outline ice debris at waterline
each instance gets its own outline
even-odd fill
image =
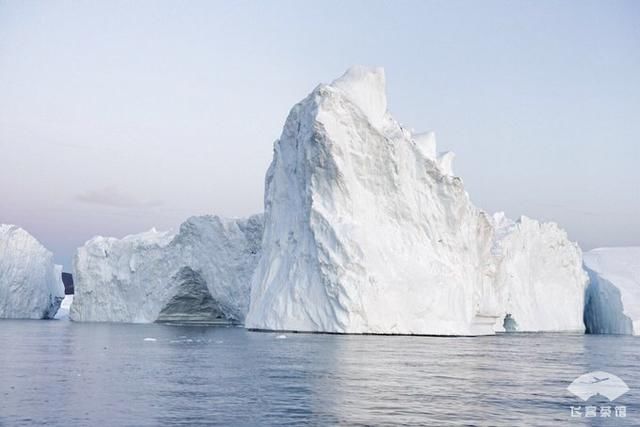
[[[590,283],[587,289],[584,316],[584,320],[588,333],[605,334],[617,334],[640,335],[640,247],[612,247],[594,249],[584,254],[584,264],[590,278]]]
[[[0,224],[0,318],[50,319],[54,317],[64,297],[64,288],[61,278],[62,267],[53,263],[53,254],[25,230],[14,225]]]
[[[129,236],[122,239],[95,237],[77,250],[74,262],[75,295],[70,314],[73,321],[101,321],[142,323],[160,321],[181,321],[212,323],[219,322],[242,322],[248,309],[250,279],[260,254],[260,243],[262,236],[262,215],[258,215],[245,219],[225,219],[215,216],[192,217],[182,224],[178,233],[151,231]]]
[[[69,313],[71,305],[72,305],[74,296],[72,295],[65,295],[65,296],[61,303],[60,307],[55,316],[55,319],[62,320],[69,320]]]
[[[453,174],[451,153],[437,153],[434,133],[416,134],[402,127],[387,111],[384,71],[380,68],[353,67],[330,85],[322,84],[290,111],[280,139],[274,144],[274,157],[265,179],[265,224],[262,255],[253,278],[251,303],[245,326],[252,329],[352,333],[459,335],[492,334],[508,312],[521,330],[576,329],[582,316],[574,309],[582,304],[586,277],[580,274],[580,252],[555,225],[532,225],[522,221],[518,227],[503,229],[498,240],[492,218],[471,203],[460,178]],[[548,266],[535,260],[538,255],[544,260],[555,260]],[[546,294],[562,296],[563,300],[542,297]],[[518,288],[534,287],[519,296]]]

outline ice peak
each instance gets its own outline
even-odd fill
[[[414,133],[412,136],[417,146],[425,157],[435,161],[437,157],[436,146],[436,137],[434,131],[428,131],[430,132]]]
[[[495,212],[492,217],[493,218],[493,222],[495,227],[498,228],[505,226],[509,226],[509,225],[513,224],[513,221],[507,217],[506,213],[503,211],[498,211],[500,212]]]
[[[452,164],[455,157],[455,153],[450,151],[446,151],[438,154],[437,159],[437,163],[440,170],[444,175],[452,176],[454,175],[453,168]]]
[[[383,67],[368,67],[359,65],[350,67],[342,76],[331,83],[331,86],[342,91],[350,101],[354,103],[364,114],[369,120],[373,126],[378,127],[382,124],[387,108],[385,75]]]

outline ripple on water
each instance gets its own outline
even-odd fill
[[[570,405],[583,405],[565,389],[580,374],[598,369],[613,373],[626,381],[632,390],[615,402],[627,406],[627,419],[611,419],[607,425],[639,425],[640,338],[591,336],[575,334],[514,334],[476,339],[466,338],[312,335],[294,334],[278,340],[279,334],[252,332],[237,328],[167,325],[82,324],[67,322],[1,321],[0,342],[6,343],[0,357],[0,425],[164,425],[306,424],[319,425],[352,424],[371,425],[392,424],[425,425],[579,425],[581,420],[570,419]]]

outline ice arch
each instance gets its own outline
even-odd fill
[[[176,292],[169,300],[161,310],[157,318],[157,322],[222,323],[235,323],[238,321],[231,315],[226,315],[230,310],[225,310],[218,301],[213,298],[202,275],[189,267],[183,267],[171,278],[176,284]]]

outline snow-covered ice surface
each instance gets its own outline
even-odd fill
[[[515,228],[501,246],[508,255],[504,259],[493,254],[496,244],[492,218],[471,203],[460,178],[453,175],[453,153],[437,153],[434,133],[415,134],[402,127],[386,110],[385,75],[381,68],[353,67],[330,85],[321,85],[292,109],[274,149],[274,157],[266,177],[264,250],[252,281],[252,298],[246,326],[253,329],[356,333],[459,335],[491,334],[510,308],[522,324],[519,330],[576,329],[574,307],[582,304],[584,282],[561,283],[563,278],[579,279],[579,253],[554,226],[525,225]],[[511,283],[507,279],[511,273],[534,274],[534,280],[520,278],[517,286],[541,286],[530,293],[567,296],[571,300],[559,302],[538,297],[533,307],[523,309]],[[537,248],[547,249],[543,260],[559,258],[563,268],[558,277],[539,268],[543,261],[529,264]],[[560,315],[556,323],[536,315]],[[567,304],[571,307],[570,315],[561,314]],[[539,227],[544,236],[531,236]],[[567,289],[548,290],[555,285]],[[552,276],[552,283],[541,282]]]
[[[582,267],[582,253],[577,244],[569,241],[566,232],[553,223],[541,223],[523,216],[516,222],[510,220],[502,213],[494,214],[495,240],[493,250],[496,266],[496,284],[501,315],[495,330],[520,331],[584,331],[583,315],[584,301],[584,293],[588,278]]]
[[[584,254],[584,264],[590,278],[590,283],[587,289],[584,318],[588,333],[631,334],[640,336],[640,247],[611,247],[594,249]]]
[[[73,321],[103,321],[145,323],[157,321],[224,322],[242,322],[248,309],[250,279],[260,254],[260,244],[262,236],[262,215],[256,215],[246,219],[226,219],[215,216],[192,217],[182,224],[178,233],[151,231],[126,237],[122,239],[95,237],[77,251],[74,262],[75,298],[70,312]]]
[[[55,316],[55,319],[62,320],[69,320],[69,313],[72,302],[73,304],[74,295],[65,295],[57,312]]]
[[[53,254],[25,230],[14,225],[0,224],[0,318],[50,319],[54,317],[64,297],[64,288],[61,278],[62,267],[53,263]]]

